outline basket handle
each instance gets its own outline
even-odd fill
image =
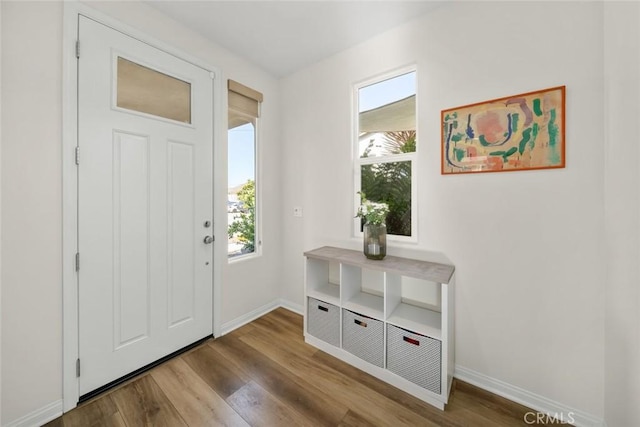
[[[420,341],[417,340],[406,336],[403,336],[403,339],[404,341],[414,345],[418,346],[420,345]]]
[[[318,305],[317,309],[318,308],[320,310],[327,312],[329,311],[329,308],[327,307],[323,307],[325,306]]]
[[[363,322],[357,319],[354,319],[354,323],[358,325],[363,327],[367,327],[367,323],[365,322]]]

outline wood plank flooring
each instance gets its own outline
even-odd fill
[[[365,426],[512,426],[527,425],[523,419],[529,409],[455,379],[450,399],[445,411],[441,411],[303,342],[303,317],[284,309],[278,309],[220,338],[209,341],[95,398],[47,424],[51,427],[73,427],[108,426],[127,427],[150,426],[263,426],[267,427],[312,426],[360,427]]]

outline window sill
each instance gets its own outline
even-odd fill
[[[419,241],[417,236],[413,236],[409,237],[405,236],[399,236],[391,235],[387,234],[387,246],[411,246],[418,245]],[[354,242],[359,242],[361,245],[363,241],[363,233],[359,233],[358,235],[352,236],[351,240]]]
[[[227,257],[227,263],[230,265],[234,264],[239,263],[261,257],[261,253],[257,252],[252,252],[254,253],[245,254],[232,257],[231,258]]]

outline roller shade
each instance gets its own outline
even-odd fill
[[[232,127],[231,119],[233,115],[230,110],[255,118],[260,117],[260,104],[263,100],[263,94],[257,91],[232,80],[228,80],[228,104],[230,112],[230,120],[229,127]]]

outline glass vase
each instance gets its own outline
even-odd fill
[[[363,247],[365,256],[369,259],[378,260],[382,260],[386,255],[386,224],[377,224],[365,223],[363,227],[364,237]]]

